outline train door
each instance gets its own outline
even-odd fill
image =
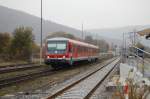
[[[69,50],[68,51],[70,60],[69,58],[69,64],[72,65],[73,65],[74,61],[73,57],[74,53],[73,48],[73,44],[71,43],[69,43]]]

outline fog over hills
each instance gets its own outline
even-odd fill
[[[33,34],[34,32],[36,42],[39,43],[40,41],[40,18],[21,11],[16,10],[1,6],[0,7],[0,32],[8,32],[12,33],[16,27],[22,26],[26,26],[34,28],[33,29]],[[110,44],[114,43],[115,44],[121,45],[122,44],[121,39],[122,41],[122,33],[125,32],[132,32],[134,29],[139,30],[143,28],[150,27],[150,25],[144,26],[140,26],[141,25],[137,26],[132,26],[117,28],[99,29],[85,30],[84,32],[84,36],[89,35],[93,36],[93,37],[98,39],[102,39],[106,40]],[[47,20],[43,20],[43,38],[45,38],[49,33],[61,31],[69,33],[81,38],[81,36],[82,32],[80,30],[63,25]]]
[[[100,29],[96,29],[86,30],[93,33],[96,33],[100,36],[111,38],[117,39],[120,40],[118,39],[122,40],[123,36],[123,33],[133,32],[134,30],[136,32],[146,28],[150,28],[150,25],[146,25],[144,26],[140,25],[137,25],[133,26],[129,26],[117,28],[112,28]]]
[[[94,35],[98,34],[97,35],[104,38],[108,38],[109,42],[112,43],[119,45],[122,45],[123,35],[123,33],[135,32],[140,31],[147,28],[150,28],[150,25],[143,25],[145,26],[140,25],[137,25],[133,26],[129,26],[117,28],[112,28],[100,29],[96,29],[86,30],[89,32],[93,33]],[[147,41],[143,39],[141,39],[142,43],[145,45],[148,45],[146,44],[147,42]]]
[[[0,6],[0,32],[13,32],[15,28],[21,26],[25,26],[32,27],[33,29],[34,34],[35,36],[36,42],[40,42],[40,18],[23,12],[7,8],[7,7]],[[44,20],[43,23],[43,38],[45,38],[47,34],[53,32],[62,31],[73,34],[80,37],[81,35],[81,31],[70,27],[59,24],[46,20]]]

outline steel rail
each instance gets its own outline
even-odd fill
[[[0,68],[4,68],[11,67],[15,67],[25,65],[29,65],[34,64],[36,63],[26,63],[22,64],[18,64],[6,65],[0,66]]]
[[[94,74],[102,69],[116,60],[116,57],[115,59],[110,62],[109,62],[98,69],[87,75],[72,83],[61,89],[54,93],[51,94],[53,95],[48,96],[47,99],[53,99],[61,95],[66,91],[78,84],[86,79]],[[88,97],[92,94],[87,94],[89,95],[86,97]],[[94,91],[92,89],[91,93]],[[103,78],[102,80],[104,80]],[[120,60],[119,59],[119,61],[120,61]],[[118,63],[118,62],[117,61],[117,63]],[[110,72],[109,71],[109,73],[110,73]],[[107,76],[108,76],[108,75],[107,74]]]
[[[8,86],[16,83],[28,80],[42,76],[50,74],[56,73],[56,71],[50,70],[43,70],[45,71],[41,71],[34,73],[27,74],[23,75],[19,75],[14,77],[4,78],[6,79],[0,79],[0,89]],[[93,65],[92,63],[91,65]]]
[[[0,79],[0,89],[8,86],[16,83],[28,80],[43,76],[45,76],[49,74],[53,74],[57,72],[59,70],[55,71],[54,72],[51,68],[51,70],[47,70],[39,71],[35,73],[26,74],[24,75],[20,75],[13,77],[6,78],[4,79]],[[96,63],[93,64],[98,64],[100,62]],[[90,64],[90,65],[94,65],[92,64]]]
[[[10,77],[5,79],[0,79],[0,89],[1,89],[8,86],[21,82],[33,79],[44,76],[51,74],[54,74],[59,71],[54,71],[51,69],[49,70],[47,70],[39,71],[35,73],[26,74],[20,75],[14,77]],[[96,63],[97,64],[100,62]],[[91,65],[93,65],[92,63]]]
[[[0,89],[13,84],[24,81],[32,79],[43,76],[48,75],[56,72],[54,71],[53,73],[52,70],[44,70],[42,71],[41,71],[34,73],[29,74],[21,75],[14,77],[7,78],[5,79],[1,79],[0,82]]]
[[[41,65],[37,64],[23,64],[19,65],[13,65],[7,66],[3,66],[1,67],[0,65],[0,74],[11,72],[24,70],[36,68],[38,68],[43,67]]]
[[[96,90],[105,80],[109,75],[115,68],[119,62],[121,60],[119,60],[109,72],[104,76],[100,82],[96,85],[95,86],[88,94],[85,98],[85,99],[89,99]]]

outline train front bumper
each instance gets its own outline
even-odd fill
[[[69,59],[63,58],[47,58],[49,59],[45,59],[44,62],[47,64],[52,64],[65,63],[69,63]]]

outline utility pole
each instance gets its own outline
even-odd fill
[[[123,42],[122,47],[122,63],[124,60],[124,32],[123,34],[123,40],[122,44]]]
[[[132,44],[131,45],[135,44],[134,43],[134,39],[133,34],[135,32],[129,32],[129,36]]]
[[[96,45],[98,46],[98,40],[97,36],[98,36],[96,32],[96,39],[95,37],[96,41]]]
[[[125,49],[125,59],[127,56],[127,50],[126,41],[126,37],[124,37]]]
[[[133,43],[134,47],[136,43],[136,30],[133,31],[134,35],[133,33],[134,45]]]
[[[41,1],[41,38],[40,51],[40,66],[42,63],[42,46],[43,48],[42,43],[42,38],[43,26],[43,17],[42,6],[42,2],[43,4],[42,0]]]
[[[83,28],[83,21],[82,24],[82,40],[84,40],[83,33],[84,33]]]

